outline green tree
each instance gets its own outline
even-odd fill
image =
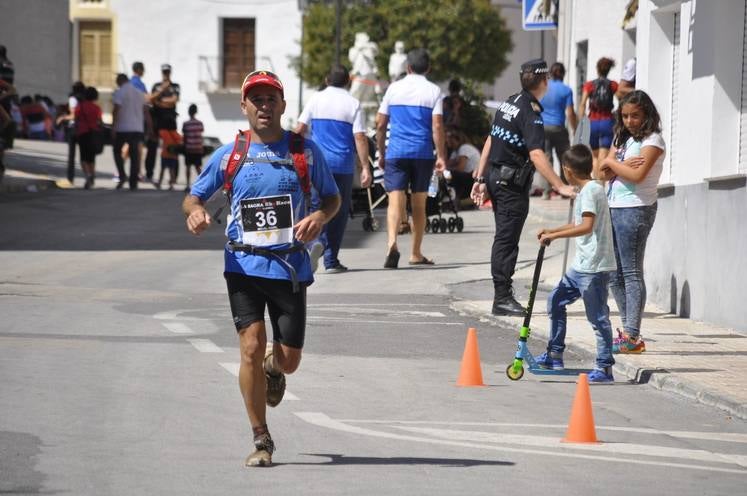
[[[429,51],[431,58],[431,72],[428,77],[435,81],[445,81],[458,77],[465,85],[464,97],[469,104],[464,110],[463,129],[472,141],[481,146],[490,124],[490,119],[482,105],[483,96],[476,89],[479,83],[491,83],[508,65],[507,55],[513,47],[510,34],[497,6],[491,5],[490,0],[369,0],[362,3],[354,2],[343,7],[340,62],[350,68],[347,52],[354,42],[356,32],[366,32],[379,48],[376,60],[381,78],[387,78],[389,57],[397,40],[403,41],[407,50],[423,46]],[[335,2],[311,3],[304,16],[303,51],[303,65],[299,58],[293,61],[302,80],[313,87],[321,85],[334,60],[335,44]]]
[[[492,82],[508,65],[507,55],[512,48],[510,35],[498,8],[491,5],[489,0],[371,0],[365,3],[356,3],[342,7],[341,62],[348,66],[347,49],[353,44],[355,33],[365,31],[380,48],[376,61],[381,75],[387,75],[389,57],[397,40],[404,41],[407,50],[418,47],[428,48],[432,61],[431,80],[443,81],[456,77],[477,82]],[[303,63],[300,75],[305,82],[313,86],[321,84],[333,61],[335,45],[335,16],[334,5],[325,3],[313,3],[304,16]],[[300,60],[296,60],[297,69],[301,68]]]

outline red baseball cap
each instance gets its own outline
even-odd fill
[[[282,84],[278,77],[274,73],[267,71],[255,71],[248,74],[245,78],[242,84],[241,95],[242,93],[242,100],[245,98],[247,93],[250,88],[263,85],[272,87],[280,91],[283,98],[284,98],[284,89]]]

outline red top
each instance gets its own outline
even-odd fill
[[[102,112],[99,106],[92,101],[84,100],[77,105],[75,110],[76,132],[78,136],[100,129],[100,124],[102,117]]]
[[[589,116],[589,120],[595,120],[612,119],[612,112],[610,111],[600,110],[592,107],[591,102],[589,102],[589,109],[590,107]],[[583,84],[582,91],[590,96],[593,93],[594,87],[593,85],[594,81],[588,81]],[[610,88],[613,95],[617,92],[618,88],[618,83],[615,81],[610,81]]]

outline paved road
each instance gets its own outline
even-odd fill
[[[429,236],[424,249],[440,263],[432,269],[381,270],[384,233],[363,233],[355,220],[342,260],[356,270],[338,276],[321,275],[310,291],[308,338],[301,370],[289,378],[289,397],[270,413],[270,426],[278,447],[275,469],[252,470],[241,467],[249,446],[249,430],[236,384],[238,351],[221,277],[221,230],[215,229],[198,239],[185,235],[177,192],[49,191],[34,195],[9,195],[0,201],[0,316],[0,492],[12,494],[270,494],[500,494],[507,491],[579,495],[616,494],[741,495],[747,481],[747,423],[677,396],[626,382],[591,388],[599,445],[561,444],[575,389],[573,378],[530,376],[514,384],[503,373],[515,346],[516,330],[473,320],[451,310],[452,299],[459,296],[459,282],[484,280],[489,233],[470,221],[482,212],[466,212],[466,231],[461,234]],[[457,388],[456,382],[467,327],[477,327],[486,388]],[[588,366],[581,357],[569,357],[570,366]]]

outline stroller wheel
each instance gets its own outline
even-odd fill
[[[446,219],[442,218],[441,218],[439,223],[440,231],[441,233],[445,233],[447,231],[448,225]]]
[[[365,232],[373,231],[372,226],[372,218],[368,217],[365,217],[362,222],[362,227]]]
[[[440,223],[438,218],[433,218],[431,221],[431,230],[434,234],[438,233],[439,229]]]
[[[431,224],[426,218],[425,228],[425,232],[428,233],[431,231]]]
[[[455,231],[456,227],[456,219],[452,217],[448,219],[448,229],[450,233],[453,233]]]
[[[375,218],[372,218],[371,221],[371,231],[374,232],[379,230],[380,224],[379,220]]]
[[[456,227],[457,231],[461,233],[463,231],[464,227],[464,222],[463,218],[459,217],[457,217],[456,220]]]

